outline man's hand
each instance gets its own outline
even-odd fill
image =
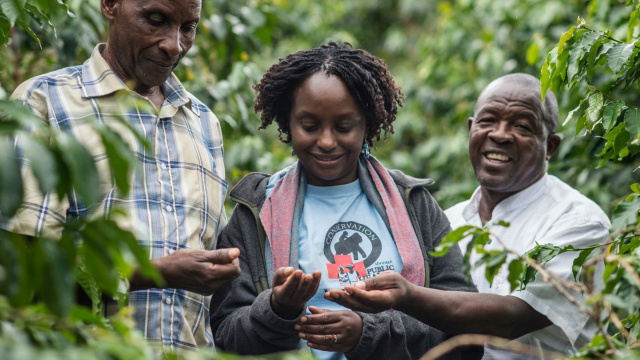
[[[309,311],[313,314],[303,316],[300,323],[293,327],[299,331],[299,337],[306,340],[309,347],[320,350],[326,351],[347,352],[351,350],[357,345],[362,334],[363,322],[361,317],[356,312],[345,310],[333,311],[310,306]]]
[[[210,295],[222,285],[240,275],[239,259],[240,251],[236,247],[227,249],[209,250],[185,249],[180,249],[167,256],[153,260],[152,264],[157,267],[166,282],[166,287],[186,290],[206,296]],[[137,273],[131,278],[131,291],[155,287]]]
[[[361,311],[371,313],[378,313],[393,308],[400,310],[400,309],[407,299],[412,286],[403,276],[396,272],[392,271],[384,271],[375,277],[366,279],[358,282],[353,286],[349,285],[345,286],[345,290],[333,289],[325,293],[325,298],[353,310]]]
[[[320,284],[321,272],[316,270],[311,274],[305,274],[300,270],[295,270],[291,267],[287,267],[277,269],[274,274],[273,281],[272,293],[270,301],[273,311],[279,316],[286,319],[293,319],[302,309],[306,302],[314,296]]]

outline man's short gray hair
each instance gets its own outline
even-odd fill
[[[541,90],[541,84],[538,78],[528,74],[522,73],[513,73],[497,78],[484,88],[478,98],[474,112],[474,116],[478,109],[478,105],[483,96],[490,90],[505,83],[510,83],[519,85],[526,89],[530,89],[536,91],[540,94]],[[557,100],[554,93],[549,89],[545,94],[544,107],[542,110],[543,116],[543,121],[550,135],[551,134],[555,133],[558,121],[558,107]]]

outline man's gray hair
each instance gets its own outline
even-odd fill
[[[522,73],[513,73],[497,78],[484,88],[478,98],[474,112],[474,116],[478,109],[478,105],[483,96],[490,90],[492,90],[497,86],[501,86],[507,83],[516,84],[521,86],[526,89],[530,89],[541,93],[541,84],[538,78],[528,74]],[[554,94],[551,90],[547,90],[545,98],[543,112],[543,121],[550,135],[551,134],[555,133],[558,121],[558,107],[557,100]]]

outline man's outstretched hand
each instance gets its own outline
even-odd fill
[[[406,301],[409,295],[412,284],[407,281],[403,276],[396,272],[392,271],[385,271],[374,277],[359,281],[354,285],[346,285],[344,291],[339,289],[332,289],[324,293],[326,299],[337,303],[353,310],[371,313],[378,313],[392,308],[399,309]]]
[[[166,282],[166,288],[174,288],[186,290],[207,296],[211,294],[225,283],[232,280],[240,275],[239,257],[240,251],[236,247],[227,249],[208,250],[190,249],[180,249],[167,256],[153,260],[152,264],[157,267]],[[131,280],[131,291],[155,287],[155,284],[136,273]]]

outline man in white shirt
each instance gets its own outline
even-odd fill
[[[511,74],[495,80],[482,92],[475,107],[474,116],[468,120],[469,136],[469,157],[480,185],[471,198],[448,209],[446,213],[453,229],[466,225],[484,226],[503,220],[510,223],[510,227],[492,226],[491,230],[507,248],[522,254],[539,244],[549,243],[561,247],[571,245],[575,248],[582,248],[605,241],[608,236],[609,220],[597,205],[562,181],[546,172],[548,160],[559,146],[560,138],[555,132],[558,116],[557,103],[554,94],[548,91],[543,104],[540,95],[540,82],[535,77],[524,74]],[[587,342],[595,331],[594,325],[565,297],[538,278],[522,291],[511,292],[506,266],[502,268],[491,285],[486,279],[484,266],[473,271],[472,278],[479,292],[513,296],[528,304],[540,316],[545,317],[549,325],[517,339],[535,348],[544,348],[570,354]],[[572,264],[577,252],[567,252],[559,255],[546,265],[549,270],[567,281],[573,281]],[[485,358],[514,359],[514,353],[505,353],[486,348]],[[485,246],[486,251],[503,247],[496,240]],[[464,252],[470,239],[465,239],[460,244]]]
[[[510,74],[493,81],[480,94],[472,117],[468,119],[469,139],[469,156],[479,185],[471,198],[445,211],[454,229],[464,225],[486,226],[501,220],[511,223],[509,227],[492,226],[491,231],[508,248],[522,254],[537,245],[549,243],[562,247],[570,245],[580,248],[603,242],[608,236],[609,220],[597,205],[555,177],[546,173],[548,160],[558,148],[561,138],[555,133],[558,116],[557,102],[553,93],[548,92],[543,103],[540,93],[541,85],[537,78],[524,74]],[[396,274],[386,274],[345,288],[350,295],[331,290],[326,297],[356,310],[378,311],[391,307],[409,314],[441,330],[454,333],[473,332],[491,334],[523,342],[531,347],[532,354],[524,355],[486,347],[484,359],[544,359],[543,349],[571,355],[589,340],[595,331],[593,323],[562,295],[539,278],[528,284],[525,290],[511,292],[507,268],[503,267],[490,285],[486,279],[484,266],[473,270],[472,278],[480,293],[465,294],[413,287]],[[577,252],[565,252],[546,264],[547,269],[568,281],[573,281],[572,264]],[[503,248],[499,241],[493,241],[484,248],[488,250]],[[460,244],[464,253],[470,239],[465,239]],[[581,294],[572,293],[576,298],[581,299]]]

